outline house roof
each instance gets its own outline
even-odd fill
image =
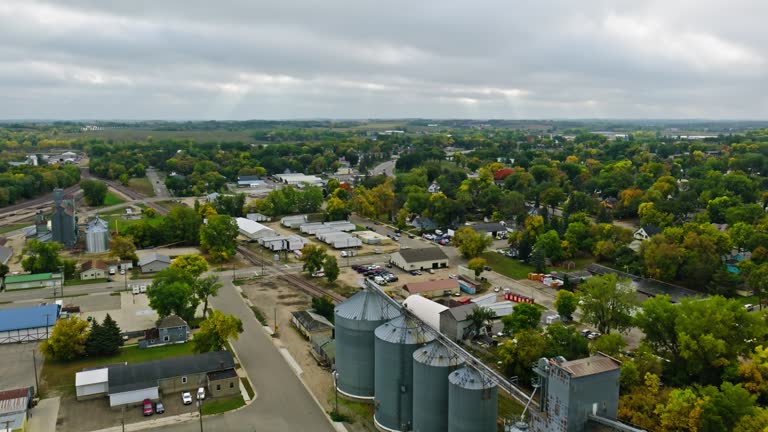
[[[3,391],[0,392],[0,414],[8,414],[26,411],[29,404],[29,399],[31,394],[31,390],[28,386],[27,388],[22,388]]]
[[[299,322],[299,324],[309,332],[326,330],[327,329],[333,329],[334,325],[324,317],[313,312],[309,311],[295,311],[291,313],[295,319]]]
[[[0,332],[5,331],[27,329],[45,327],[47,322],[50,327],[54,325],[59,315],[60,309],[59,305],[55,304],[42,305],[0,310]]]
[[[172,315],[162,318],[157,328],[167,328],[178,327],[189,326],[183,319],[176,315]]]
[[[81,265],[81,272],[87,271],[93,269],[99,269],[105,271],[106,271],[108,267],[107,264],[101,261],[94,260],[90,260],[88,261],[87,261]]]
[[[238,179],[238,181],[253,181],[257,180],[261,181],[261,178],[258,176],[239,176]]]
[[[468,315],[479,305],[473,303],[469,303],[459,306],[450,308],[440,313],[440,315],[450,315],[455,321],[460,322],[466,320]]]
[[[29,282],[50,280],[54,278],[54,273],[39,273],[37,274],[32,274],[9,276],[5,277],[5,284],[16,283]],[[57,273],[56,278],[59,277]]]
[[[651,236],[662,233],[662,229],[654,225],[645,225],[641,227],[645,232],[648,236]]]
[[[435,280],[420,282],[414,282],[403,285],[403,288],[411,294],[415,294],[439,290],[453,290],[459,288],[458,282],[454,279],[442,279],[440,280]]]
[[[610,357],[600,354],[586,358],[569,361],[560,364],[559,366],[569,372],[574,377],[580,377],[598,374],[605,372],[616,370],[620,368],[621,362]]]
[[[108,372],[109,382],[109,393],[111,394],[158,386],[159,380],[173,377],[220,371],[234,368],[234,360],[232,354],[226,351],[216,351],[201,354],[178,357],[126,365],[122,365],[109,368]]]
[[[493,232],[506,231],[506,227],[499,223],[480,223],[468,226],[475,231],[481,231],[490,233]]]
[[[410,263],[440,260],[447,260],[448,258],[444,251],[438,247],[426,247],[428,248],[414,249],[402,249],[395,254],[398,254],[403,258],[405,262]]]
[[[13,250],[9,247],[4,246],[0,246],[0,263],[4,263],[3,264],[7,263],[13,254]]]
[[[438,226],[435,222],[428,218],[419,216],[419,217],[414,218],[412,222],[411,221],[411,226],[413,226],[423,230],[429,230],[434,229]]]
[[[156,253],[151,253],[143,256],[138,262],[138,266],[143,266],[153,262],[158,261],[170,264],[171,260],[168,256]]]
[[[214,381],[224,379],[238,377],[237,373],[234,368],[230,368],[225,370],[212,372],[208,373],[207,375],[210,381]]]

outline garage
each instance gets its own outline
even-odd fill
[[[98,368],[100,369],[88,370],[76,373],[76,394],[77,400],[85,400],[106,395],[108,392],[108,368]]]
[[[153,386],[155,387],[143,388],[134,390],[130,390],[117,393],[112,393],[109,395],[110,401],[110,406],[113,407],[123,405],[129,405],[141,403],[144,399],[159,400],[158,386]]]

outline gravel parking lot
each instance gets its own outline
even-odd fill
[[[3,363],[2,372],[0,372],[0,389],[12,389],[24,387],[35,386],[35,380],[33,360],[33,351],[37,350],[36,357],[38,374],[42,370],[43,358],[42,354],[38,351],[39,343],[26,343],[24,344],[4,344],[0,345],[0,355],[3,359]]]

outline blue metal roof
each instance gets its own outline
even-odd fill
[[[55,304],[43,305],[0,310],[0,331],[18,330],[32,328],[45,327],[47,322],[50,326],[54,325],[59,315],[60,309],[59,305]]]

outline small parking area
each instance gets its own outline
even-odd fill
[[[33,351],[37,350],[36,356],[38,375],[42,369],[43,357],[38,349],[39,343],[16,344],[4,344],[0,345],[0,356],[3,360],[3,366],[0,375],[0,389],[12,389],[24,387],[35,386],[35,380],[33,360]]]

